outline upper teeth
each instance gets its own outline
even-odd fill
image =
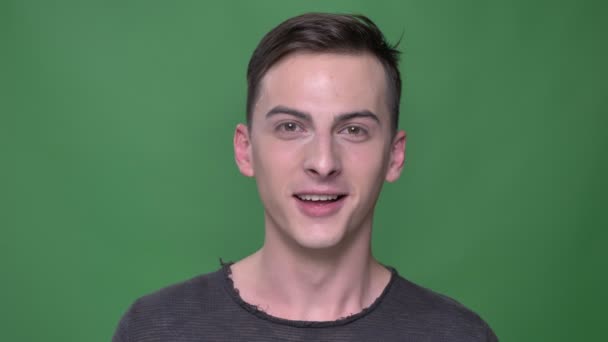
[[[303,200],[312,201],[321,201],[336,200],[338,197],[338,195],[298,195],[299,198]]]

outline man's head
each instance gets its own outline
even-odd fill
[[[405,132],[396,130],[396,106],[391,100],[399,98],[398,94],[391,95],[393,87],[401,88],[390,81],[388,67],[373,51],[344,48],[345,43],[336,41],[337,47],[320,51],[311,49],[292,50],[270,64],[258,60],[259,47],[250,64],[249,80],[257,89],[249,91],[250,102],[248,126],[238,125],[234,136],[235,158],[242,174],[255,177],[265,210],[267,240],[282,241],[293,246],[316,249],[344,246],[346,240],[364,236],[369,233],[375,205],[384,181],[395,181],[399,176],[404,163]],[[318,33],[337,22],[344,27],[339,30],[329,28],[330,35],[370,46],[386,45],[377,29],[369,20],[343,16],[314,14],[289,20],[274,30],[309,38],[308,29]],[[270,44],[265,40],[283,35],[272,30],[259,44]],[[288,45],[299,44],[297,40],[283,42]],[[362,42],[374,38],[383,42]]]
[[[256,48],[250,60],[247,73],[248,92],[247,97],[247,122],[250,127],[255,105],[259,97],[259,92],[263,78],[269,69],[275,64],[288,55],[299,52],[330,53],[359,54],[369,54],[375,57],[383,66],[386,73],[387,86],[386,99],[391,115],[392,130],[397,130],[398,124],[401,90],[401,77],[398,69],[399,51],[387,42],[384,36],[377,26],[367,17],[359,15],[345,15],[322,13],[309,13],[286,20],[265,35]]]

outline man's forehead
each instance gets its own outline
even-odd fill
[[[360,76],[369,76],[375,74],[383,74],[384,70],[380,61],[370,53],[326,52],[304,52],[290,53],[282,58],[271,67],[262,78],[262,82],[267,79],[280,77],[283,78],[296,74],[300,76],[304,74],[313,74],[329,70],[325,69],[330,67],[330,71],[350,71],[349,75],[353,77]]]
[[[262,79],[260,85],[260,95],[256,104],[254,112],[265,112],[278,105],[294,108],[307,112],[317,112],[340,113],[367,110],[374,112],[388,112],[387,99],[387,85],[386,74],[382,65],[376,58],[369,54],[323,53],[298,53],[285,57],[271,68]]]

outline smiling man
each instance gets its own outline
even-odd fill
[[[371,249],[371,238],[374,209],[383,184],[399,179],[405,160],[405,132],[397,130],[401,84],[398,67],[398,51],[387,43],[378,29],[367,17],[313,13],[291,18],[269,32],[258,45],[250,61],[248,72],[247,124],[238,124],[234,137],[235,159],[241,174],[255,178],[264,209],[265,227],[264,245],[257,252],[240,261],[223,265],[219,270],[161,290],[136,301],[121,321],[113,341],[497,341],[496,336],[482,319],[455,301],[407,281],[394,269],[383,265],[374,259]]]

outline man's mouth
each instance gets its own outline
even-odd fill
[[[341,193],[325,193],[321,194],[317,193],[316,194],[308,193],[301,193],[292,195],[296,200],[297,206],[304,215],[311,217],[326,217],[337,213],[344,204],[345,203],[344,198],[346,198],[347,194]]]
[[[298,194],[294,196],[301,200],[302,201],[319,202],[333,202],[338,200],[345,196],[346,195],[336,194]]]

